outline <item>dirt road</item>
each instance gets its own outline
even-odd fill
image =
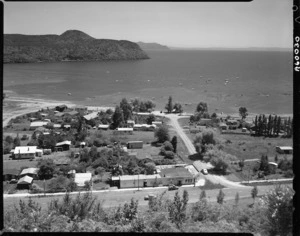
[[[167,114],[161,113],[158,111],[154,111],[153,114],[157,116],[162,116],[170,119],[170,124],[176,131],[184,143],[189,153],[189,155],[192,155],[196,153],[195,147],[191,141],[185,133],[182,128],[178,123],[178,119],[182,118],[186,118],[190,116],[180,116],[177,114]],[[224,176],[220,176],[208,174],[203,177],[211,182],[216,184],[220,184],[226,187],[245,187],[245,186],[238,183],[227,180]],[[202,169],[206,169],[209,165],[208,163],[200,162],[201,164],[200,168]]]

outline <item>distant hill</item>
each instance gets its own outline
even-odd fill
[[[167,46],[161,45],[157,43],[151,43],[137,42],[137,44],[142,48],[140,49],[147,50],[170,50]]]
[[[15,63],[38,62],[65,61],[75,60],[82,61],[109,60],[128,60],[149,59],[148,55],[135,43],[126,40],[96,39],[78,30],[69,30],[60,35],[32,35],[10,34],[4,34],[4,63]]]

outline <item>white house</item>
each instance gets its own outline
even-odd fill
[[[33,159],[37,156],[42,156],[43,150],[39,149],[37,149],[37,146],[18,146],[20,147],[15,147],[15,149],[13,151],[13,159]]]

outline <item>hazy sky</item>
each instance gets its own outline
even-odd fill
[[[253,2],[228,3],[222,2],[209,3],[201,2],[180,3],[162,2],[86,2],[79,3],[71,2],[32,3],[22,2],[4,2],[4,33],[35,34],[61,34],[65,31],[71,29],[80,30],[96,38],[123,39],[132,41],[155,42],[169,46],[190,47],[232,47],[236,48],[243,47],[292,47],[293,21],[292,0],[253,0]]]

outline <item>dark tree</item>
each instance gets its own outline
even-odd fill
[[[158,142],[160,143],[164,143],[164,142],[169,140],[169,131],[167,126],[163,126],[159,127],[159,128],[155,130],[154,136],[156,137]]]
[[[254,202],[256,197],[257,197],[258,193],[258,191],[257,186],[254,186],[252,190],[251,191],[251,195],[253,199]]]
[[[55,165],[52,159],[43,159],[45,160],[40,160],[37,165],[38,169],[39,167],[38,175],[40,179],[48,179],[52,178],[55,171]]]
[[[165,108],[169,114],[170,113],[171,113],[173,109],[172,97],[170,95],[168,101],[168,102],[165,107]]]
[[[175,113],[182,113],[183,111],[182,105],[179,103],[175,103],[173,109],[175,109]]]
[[[202,113],[207,112],[208,112],[208,108],[207,103],[201,102],[199,103],[198,104],[196,108],[196,112]]]
[[[239,113],[243,120],[244,119],[248,116],[246,115],[248,115],[247,110],[245,107],[240,107],[239,109]]]
[[[123,111],[122,110],[119,106],[116,106],[115,109],[114,113],[112,117],[113,122],[113,126],[116,128],[120,126],[120,125],[124,123]]]
[[[220,189],[219,194],[217,196],[217,203],[222,204],[223,204],[225,195],[223,191],[221,190],[223,189]]]
[[[155,122],[155,116],[152,114],[150,114],[147,118],[147,124],[151,125],[154,120]]]
[[[130,104],[128,102],[126,98],[125,99],[124,97],[120,103],[120,108],[122,109],[123,113],[124,120],[126,121],[132,117],[132,108]]]
[[[177,136],[174,136],[171,141],[171,143],[173,147],[175,154],[177,151]]]

